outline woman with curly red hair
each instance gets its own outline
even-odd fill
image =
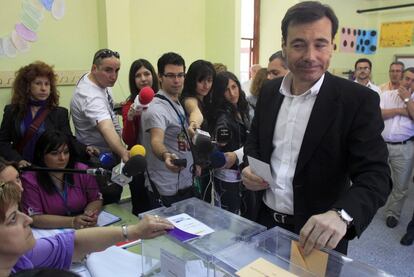
[[[67,108],[59,107],[59,94],[56,85],[56,76],[53,67],[41,61],[37,61],[28,65],[21,67],[16,73],[16,77],[13,84],[11,104],[5,106],[3,118],[0,129],[0,155],[4,157],[8,160],[18,162],[20,167],[29,165],[32,161],[33,157],[34,146],[38,138],[45,130],[56,129],[72,136],[69,121]],[[79,153],[87,151],[93,153],[97,151],[92,147],[87,148],[83,145],[77,143]]]

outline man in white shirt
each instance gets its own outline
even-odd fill
[[[389,153],[389,163],[392,172],[393,188],[385,210],[386,220],[386,225],[392,229],[398,224],[403,204],[407,193],[414,164],[414,130],[414,97],[412,93],[414,89],[414,68],[410,67],[404,71],[401,86],[396,90],[386,91],[380,94],[380,104],[385,126],[382,136],[386,142]]]
[[[398,89],[400,87],[400,83],[402,79],[403,73],[405,67],[404,63],[403,63],[399,61],[395,61],[390,64],[389,71],[389,77],[390,81],[380,85],[379,87],[381,91],[381,92]]]
[[[252,208],[258,209],[257,221],[268,227],[279,226],[300,234],[299,244],[304,248],[304,254],[309,254],[313,248],[333,248],[346,254],[347,250],[347,240],[359,236],[368,225],[379,207],[383,205],[391,189],[390,171],[387,162],[387,148],[380,134],[384,125],[381,117],[378,94],[367,88],[344,79],[332,75],[327,72],[333,50],[333,40],[338,28],[338,20],[331,8],[318,2],[306,1],[297,4],[289,9],[282,21],[282,46],[290,72],[282,79],[278,78],[265,83],[258,101],[250,133],[244,148],[245,156],[252,156],[270,164],[273,181],[268,183],[254,173],[249,165],[242,172],[244,186],[253,191],[257,191],[258,204]],[[247,157],[243,162],[248,163]]]
[[[358,59],[355,63],[355,74],[354,72],[355,78],[355,82],[356,82],[373,90],[377,92],[378,93],[382,92],[381,91],[378,86],[374,85],[370,80],[372,67],[372,64],[370,60],[365,58],[360,58],[362,59]]]
[[[129,159],[129,153],[123,144],[121,138],[121,128],[118,119],[113,110],[113,101],[111,88],[117,80],[120,67],[119,53],[108,49],[99,49],[94,56],[91,71],[83,76],[79,81],[75,89],[71,102],[71,116],[74,124],[76,137],[78,140],[86,145],[93,145],[98,147],[101,152],[112,152],[125,162]],[[103,196],[105,204],[115,202],[119,200],[122,192],[122,187],[113,184],[107,193],[106,185],[100,184]]]

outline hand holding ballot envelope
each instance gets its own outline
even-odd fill
[[[249,166],[243,169],[242,174],[242,180],[245,187],[250,190],[255,191],[263,190],[269,188],[271,183],[273,183],[270,169],[270,165],[263,162],[257,159],[248,156]]]

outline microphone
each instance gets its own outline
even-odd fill
[[[146,148],[145,150],[144,146],[137,144],[138,145],[134,145],[130,150],[130,156],[132,157],[138,155],[145,157],[146,153]]]
[[[211,162],[209,158],[213,151],[214,147],[214,146],[211,140],[210,134],[207,132],[197,129],[194,136],[192,141],[194,146],[194,159],[195,164],[202,166],[202,167],[209,166]]]
[[[147,108],[148,108],[149,104],[153,99],[155,94],[152,88],[148,86],[146,86],[141,89],[138,95],[138,97],[136,97],[132,106],[135,111],[141,111]]]
[[[102,167],[106,169],[110,169],[114,166],[115,162],[115,159],[113,153],[109,152],[104,152],[100,154],[98,159]]]
[[[97,176],[109,176],[111,175],[111,171],[101,168],[97,168],[79,169],[59,168],[38,167],[36,166],[27,166],[29,167],[25,167],[18,169],[21,171],[45,172],[60,172],[72,174],[78,173],[79,174],[85,174]]]
[[[223,152],[218,151],[214,151],[210,156],[211,165],[210,163],[211,168],[221,168],[225,166],[226,162],[226,158]]]
[[[141,145],[135,145],[130,149],[130,154],[131,158],[125,163],[121,161],[119,164],[112,169],[111,181],[121,186],[124,186],[128,184],[132,181],[132,177],[144,172],[147,166],[145,158],[145,148]]]

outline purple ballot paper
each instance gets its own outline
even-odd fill
[[[185,213],[183,213],[170,217],[166,218],[176,227],[167,233],[178,240],[183,242],[197,238],[201,237],[214,232],[214,230],[203,223]]]

